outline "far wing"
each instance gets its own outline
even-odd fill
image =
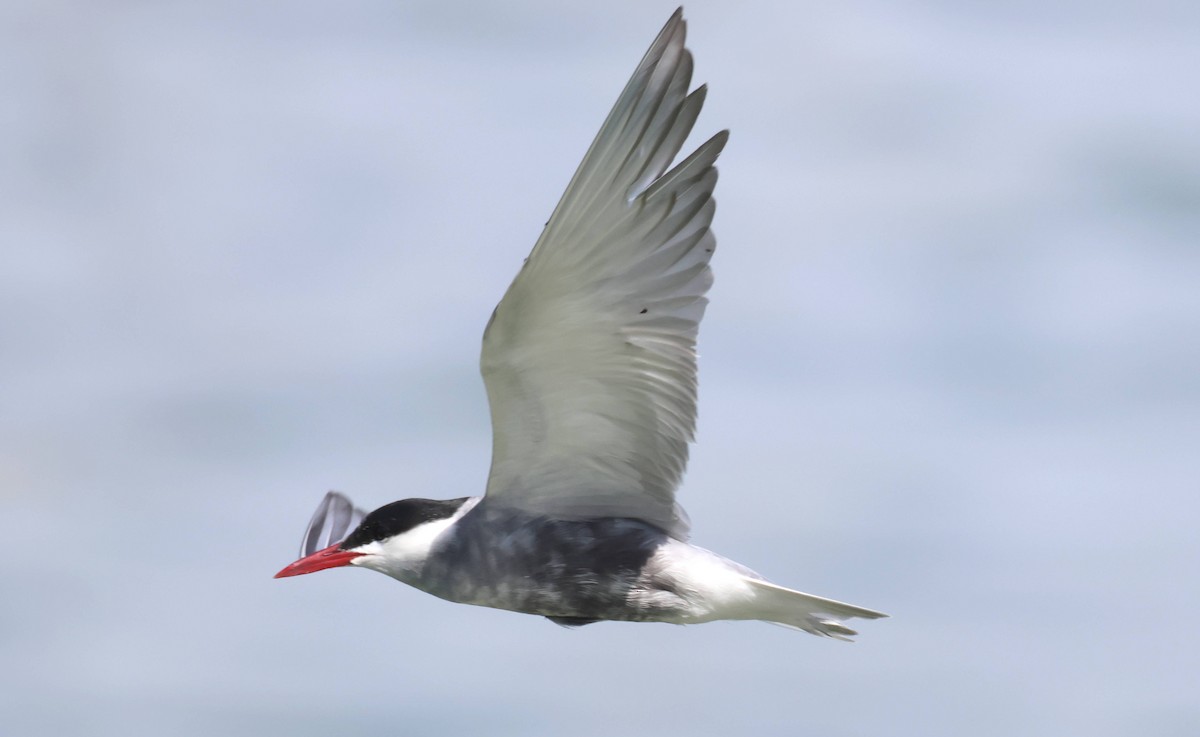
[[[341,541],[356,528],[366,514],[364,510],[354,507],[351,501],[344,495],[335,491],[329,491],[319,505],[310,521],[303,538],[300,558],[305,557]]]
[[[669,171],[704,102],[705,87],[688,94],[693,59],[684,46],[685,24],[678,10],[652,45],[607,118],[523,268],[496,309],[484,336],[481,364],[492,414],[494,445],[487,499],[552,515],[581,517],[618,516],[641,518],[682,539],[687,535],[687,520],[673,498],[684,470],[695,425],[697,387],[695,342],[712,276],[708,264],[716,243],[709,228],[714,212],[715,160],[728,139],[723,130]]]

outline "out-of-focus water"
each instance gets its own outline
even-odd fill
[[[711,84],[696,138],[731,127],[718,193],[716,284],[701,337],[701,430],[683,496],[697,540],[787,585],[891,612],[850,646],[751,623],[692,626],[602,624],[570,632],[536,618],[447,604],[368,573],[337,572],[275,582],[324,490],[338,487],[369,508],[404,496],[462,496],[483,490],[491,435],[476,364],[480,332],[630,71],[673,6],[625,1],[577,8],[542,1],[439,8],[387,2],[11,2],[0,8],[0,515],[7,539],[0,561],[0,706],[7,735],[588,735],[633,734],[1192,735],[1198,732],[1196,633],[1200,444],[1200,13],[1192,3],[1019,3],[989,10],[952,3],[691,3],[687,9],[697,81]]]

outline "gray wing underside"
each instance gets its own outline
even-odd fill
[[[366,514],[364,510],[358,508],[344,495],[335,491],[329,491],[317,508],[304,534],[301,546],[301,558],[342,541],[352,531],[356,528]]]
[[[668,171],[693,126],[705,98],[704,86],[688,93],[693,63],[685,42],[685,24],[678,10],[647,52],[602,127],[525,264],[496,309],[484,335],[481,362],[493,422],[494,444],[487,499],[559,516],[625,516],[646,520],[680,539],[687,538],[687,519],[675,501],[695,427],[697,381],[695,343],[712,277],[708,263],[716,245],[710,226],[715,209],[716,159],[728,137],[724,130]]]

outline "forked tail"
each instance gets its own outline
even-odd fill
[[[848,641],[858,633],[836,620],[855,618],[874,619],[889,616],[880,612],[796,591],[763,580],[747,577],[754,591],[754,618],[819,635]]]

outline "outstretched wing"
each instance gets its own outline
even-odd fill
[[[497,307],[484,335],[481,365],[489,399],[495,441],[487,499],[551,515],[574,517],[618,516],[644,519],[683,540],[688,522],[673,498],[685,468],[695,424],[697,384],[695,342],[712,278],[708,263],[716,244],[709,227],[714,213],[715,160],[727,141],[727,131],[720,132],[667,172],[703,106],[705,87],[688,94],[692,68],[681,11],[676,11],[647,52],[603,125],[524,266]]]

